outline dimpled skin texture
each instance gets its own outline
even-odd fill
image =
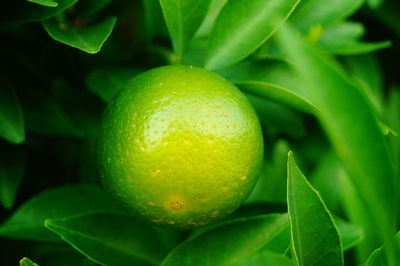
[[[255,184],[260,170],[263,157],[263,141],[261,129],[257,116],[245,97],[233,84],[206,70],[187,66],[165,66],[148,71],[132,79],[122,91],[113,99],[103,118],[98,147],[100,171],[104,185],[124,203],[136,213],[155,223],[164,224],[183,229],[194,228],[221,218],[235,210],[246,198]]]

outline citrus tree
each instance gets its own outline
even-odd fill
[[[105,0],[22,0],[3,3],[0,13],[1,58],[0,119],[0,265],[106,265],[369,265],[396,265],[400,262],[399,209],[400,93],[397,61],[400,56],[400,4],[395,0],[169,0],[116,1]]]

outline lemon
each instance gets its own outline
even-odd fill
[[[259,121],[252,107],[244,96],[233,84],[206,70],[187,66],[165,66],[150,70],[132,79],[111,102],[104,115],[101,126],[98,150],[100,171],[103,183],[118,198],[136,213],[151,221],[184,229],[198,227],[226,216],[240,206],[255,185],[263,159],[263,140]]]

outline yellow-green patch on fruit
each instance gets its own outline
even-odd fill
[[[102,122],[98,150],[100,171],[104,185],[124,203],[136,213],[153,222],[170,225],[179,228],[194,228],[224,217],[240,206],[255,185],[261,167],[263,156],[263,140],[259,121],[252,107],[244,96],[233,84],[206,70],[187,66],[165,66],[148,71],[132,79],[113,100],[107,109]]]

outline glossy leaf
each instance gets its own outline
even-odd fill
[[[387,262],[385,258],[381,249],[382,248],[379,248],[375,250],[368,259],[366,263],[365,262],[365,266],[387,266]]]
[[[366,238],[388,239],[394,229],[393,220],[394,200],[393,169],[390,159],[387,145],[374,112],[366,97],[356,85],[350,80],[339,66],[330,58],[321,54],[317,49],[301,41],[295,32],[288,27],[280,30],[279,41],[281,46],[295,65],[305,90],[311,101],[319,110],[317,116],[319,120],[330,139],[339,157],[342,161],[352,181],[362,197],[369,202],[369,207],[375,216],[367,222],[380,229],[370,234],[366,233]]]
[[[269,265],[273,266],[274,265],[279,266],[294,266],[293,262],[287,257],[281,254],[276,253],[269,251],[261,251],[263,252],[259,252],[254,255],[240,261],[236,263],[232,264],[232,266],[254,266]]]
[[[343,265],[343,250],[337,227],[336,226],[331,215],[319,194],[311,185],[300,171],[295,162],[291,151],[288,158],[288,186],[287,191],[288,199],[288,209],[291,228],[293,256],[299,265]]]
[[[357,9],[361,7],[365,0],[337,0],[331,1],[329,5],[326,4],[326,2],[318,0],[309,0],[307,1],[303,1],[299,6],[296,11],[290,19],[290,20],[294,26],[304,32],[307,32],[312,26],[316,25],[320,25],[325,28],[352,15]]]
[[[39,266],[39,265],[33,262],[28,258],[24,257],[25,258],[21,259],[19,265],[22,266]]]
[[[301,88],[299,77],[290,71],[288,63],[278,60],[246,60],[241,63],[229,68],[218,71],[217,73],[229,80],[234,82],[243,92],[284,105],[309,114],[314,115],[318,110],[306,94]],[[379,100],[373,95],[369,95],[371,103],[379,110]],[[382,131],[386,134],[391,131],[386,124],[379,122]],[[371,76],[377,76],[375,74]]]
[[[14,203],[17,191],[23,178],[25,170],[26,157],[24,151],[14,149],[10,150],[4,149],[0,154],[0,201],[5,208],[8,209],[12,207]]]
[[[108,103],[119,90],[132,78],[141,72],[141,70],[133,68],[111,67],[106,67],[104,68],[97,68],[90,72],[86,79],[86,84],[90,91],[96,95],[105,102]]]
[[[138,220],[132,216],[120,214],[96,213],[82,215],[58,219],[45,220],[45,226],[58,235],[80,252],[95,262],[104,265],[158,265],[171,247],[178,243],[164,243],[165,240],[159,229],[151,228],[148,223]]]
[[[110,35],[113,29],[116,22],[116,17],[108,17],[102,21],[97,24],[83,27],[72,27],[62,23],[59,23],[54,19],[47,20],[43,22],[43,26],[49,35],[51,37],[55,40],[88,53],[93,54],[99,52],[102,46],[107,39]]]
[[[386,259],[387,255],[385,253],[387,252],[385,246],[384,246],[375,250],[368,259],[366,263],[365,262],[365,266],[384,266],[388,265],[388,261]],[[394,239],[395,244],[394,242],[396,249],[397,247],[397,261],[395,262],[398,262],[400,258],[400,233],[397,233],[397,234]]]
[[[336,216],[333,216],[343,247],[343,251],[349,250],[357,246],[364,238],[364,232],[361,226],[358,226],[342,219]],[[288,220],[283,230],[281,230],[276,234],[274,238],[261,248],[261,250],[267,250],[282,254],[286,254],[290,249],[291,234],[290,231],[289,221]],[[274,205],[254,204],[249,204],[247,203],[231,215],[231,217],[249,217],[275,211]],[[287,169],[287,154],[286,152],[285,164]]]
[[[193,36],[203,20],[206,13],[211,0],[160,0],[160,3],[172,42],[173,47],[175,52],[178,56],[181,56],[187,41]]]
[[[280,60],[246,60],[232,67],[218,71],[218,74],[235,83],[242,91],[251,95],[259,96],[256,98],[270,100],[309,114],[314,115],[318,110],[315,105],[311,103],[311,100],[301,88],[299,77],[290,71],[288,63]],[[388,132],[388,127],[380,121],[382,132]],[[379,105],[371,95],[371,101]]]
[[[265,82],[255,81],[240,81],[235,83],[241,90],[247,93],[252,94],[259,97],[268,99],[273,101],[279,103],[286,105],[295,109],[306,113],[313,114],[315,109],[315,107],[307,100],[301,96],[292,91],[280,86],[273,84]]]
[[[52,0],[26,0],[29,2],[35,3],[43,6],[52,7],[57,7],[58,5],[58,3],[56,1]]]
[[[222,9],[228,1],[229,0],[211,0],[208,10],[204,19],[202,23],[196,33],[196,36],[201,36],[199,37],[207,36],[209,35],[212,28],[218,16]]]
[[[121,211],[121,207],[114,202],[109,194],[99,187],[93,186],[66,186],[45,191],[37,195],[25,203],[13,213],[11,217],[2,224],[0,228],[0,235],[7,237],[45,241],[60,241],[60,239],[45,228],[43,224],[45,219],[65,217],[95,211]]]
[[[27,1],[9,1],[6,6],[0,9],[0,22],[29,22],[42,21],[50,18],[60,13],[66,9],[74,5],[78,0],[57,0],[57,6],[48,6],[38,5],[37,2],[45,2],[49,3],[55,1],[47,0],[34,0],[36,3],[31,3]]]
[[[2,86],[0,90],[0,136],[10,142],[15,144],[19,144],[25,141],[25,128],[24,119],[20,103],[10,80],[2,78]]]
[[[243,0],[237,0],[235,1],[229,1],[223,8],[217,19],[210,35],[208,50],[208,56],[205,67],[211,70],[221,69],[232,65],[240,61],[248,56],[264,43],[288,17],[292,13],[299,1],[297,0],[270,0],[272,1],[256,0],[251,1]]]
[[[299,83],[296,76],[291,73],[287,63],[279,60],[244,60],[244,61],[236,65],[226,69],[220,70],[217,73],[227,79],[235,83],[247,80],[253,80],[275,84],[289,90],[295,94],[305,97],[299,87]],[[265,134],[278,134],[282,133],[295,138],[303,137],[305,130],[303,123],[302,117],[296,112],[282,105],[266,99],[246,93],[246,95],[255,109],[262,124],[265,128]]]
[[[284,229],[287,222],[287,214],[269,214],[244,218],[240,218],[225,222],[207,229],[202,230],[194,234],[174,249],[169,254],[161,264],[165,266],[174,265],[190,265],[194,266],[199,265],[204,266],[211,265],[209,266],[227,265],[236,262],[253,254],[264,246],[276,236],[280,231]],[[231,243],[234,238],[234,245]]]
[[[45,254],[40,257],[40,262],[42,265],[49,266],[72,266],[70,265],[77,266],[94,266],[98,265],[83,255],[73,250],[70,250],[65,248],[65,249],[57,251],[55,251]]]
[[[299,81],[297,76],[292,73],[289,63],[282,60],[272,59],[257,59],[259,60],[249,58],[231,67],[217,71],[218,74],[224,77],[232,82],[237,82],[249,80],[259,81],[269,83],[275,84],[279,86],[287,89],[298,95],[305,97],[299,85]]]

